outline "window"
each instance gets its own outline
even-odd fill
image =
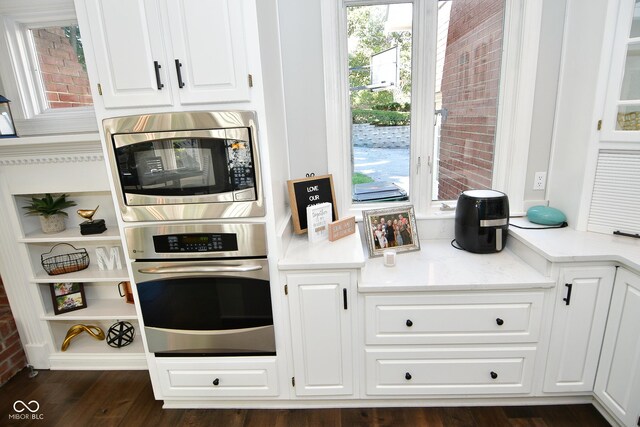
[[[474,188],[503,190],[515,199],[511,207],[522,209],[535,76],[529,71],[536,68],[541,5],[528,5],[524,0],[353,0],[327,1],[323,2],[323,36],[329,168],[337,183],[339,209],[356,214],[361,210],[384,203],[408,201],[416,206],[418,215],[439,214],[454,205],[461,191]]]
[[[5,43],[0,43],[0,57],[5,58],[0,65],[0,72],[5,96],[11,100],[17,131],[20,136],[83,132],[97,132],[97,126],[88,77],[85,65],[80,31],[75,21],[75,9],[72,0],[54,0],[47,2],[24,0],[18,4],[0,3],[0,29]]]
[[[41,91],[43,110],[64,108],[85,107],[93,105],[84,57],[84,53],[78,24],[70,24],[63,26],[39,27],[30,28],[29,31],[33,49],[37,58],[37,65],[34,69],[39,87]]]

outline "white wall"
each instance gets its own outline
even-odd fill
[[[542,31],[540,37],[540,47],[539,51],[531,133],[531,140],[529,149],[527,171],[525,185],[524,200],[532,201],[545,199],[545,191],[533,191],[534,176],[535,172],[548,172],[550,159],[554,120],[556,109],[557,92],[561,58],[566,4],[567,0],[545,0],[542,15]]]
[[[305,177],[305,173],[327,174],[326,126],[325,117],[320,1],[279,0],[279,16],[282,51],[283,79],[285,83],[285,106],[290,155],[290,170],[292,179]]]
[[[591,133],[596,124],[593,120],[597,82],[607,6],[607,2],[591,1],[588,6],[582,0],[567,0],[567,9],[563,53],[557,102],[551,164],[549,176],[548,197],[550,205],[561,210],[567,215],[569,226],[575,227],[579,217],[579,211],[583,189],[585,169]]]

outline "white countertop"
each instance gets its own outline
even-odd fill
[[[382,257],[368,258],[365,242],[356,226],[356,233],[333,242],[325,241],[309,243],[306,234],[293,236],[285,256],[278,264],[280,270],[341,269],[362,269],[358,285],[359,291],[366,292],[448,290],[513,289],[554,286],[554,282],[545,277],[507,249],[495,254],[474,254],[453,248],[450,244],[450,240],[421,240],[421,251],[398,253],[396,267],[384,267]]]
[[[299,270],[337,268],[362,268],[365,264],[365,257],[362,247],[361,239],[358,227],[356,227],[355,233],[332,242],[325,240],[313,243],[309,243],[307,234],[295,235],[291,238],[285,257],[279,260],[278,266],[280,270]]]
[[[509,227],[510,238],[516,238],[535,252],[552,262],[599,261],[608,261],[619,262],[632,269],[640,271],[640,239],[630,237],[590,232],[578,231],[568,227],[559,229],[531,230],[520,229],[513,227]],[[509,221],[513,224],[528,227],[541,227],[530,222],[525,218],[513,218]]]
[[[444,240],[420,240],[421,247],[420,251],[397,253],[395,267],[385,267],[381,257],[368,259],[363,269],[358,285],[360,292],[460,290],[543,288],[553,287],[555,283],[535,270],[510,251],[506,249],[498,253],[488,254],[476,254],[452,248],[450,239]]]

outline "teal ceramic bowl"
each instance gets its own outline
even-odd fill
[[[560,225],[566,221],[566,216],[559,210],[551,207],[545,206],[534,206],[527,210],[527,217],[529,221],[536,224],[547,225]]]

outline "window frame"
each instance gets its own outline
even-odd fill
[[[19,135],[35,135],[86,132],[98,132],[94,107],[78,107],[54,109],[47,108],[46,95],[38,73],[38,61],[34,47],[31,29],[77,22],[74,3],[68,0],[41,1],[35,0],[24,0],[15,5],[0,1],[0,57],[9,59],[0,63],[0,74],[6,97],[12,101],[12,110]]]
[[[432,201],[433,152],[434,139],[432,130],[436,114],[428,114],[429,105],[434,106],[435,64],[437,36],[437,0],[322,0],[321,9],[327,138],[328,172],[334,176],[338,208],[342,215],[354,215],[361,219],[362,210],[405,204],[400,202],[353,204],[351,193],[351,124],[349,118],[348,64],[346,28],[346,7],[394,3],[414,3],[413,24],[411,139],[409,203],[414,204],[417,218],[440,218],[453,216],[456,201]],[[534,95],[543,2],[534,2],[523,0],[506,0],[505,10],[502,66],[498,106],[492,188],[509,194],[511,215],[524,212],[524,199]],[[450,208],[443,211],[443,202]],[[418,88],[432,88],[426,91]]]

